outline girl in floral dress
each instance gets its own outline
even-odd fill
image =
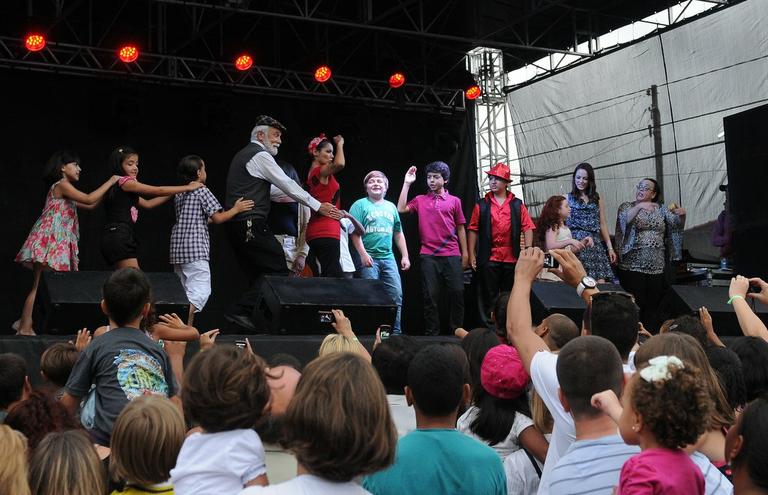
[[[24,303],[21,318],[13,325],[19,335],[34,335],[32,316],[32,312],[42,269],[51,269],[57,271],[76,271],[78,267],[78,242],[79,236],[77,208],[94,209],[111,186],[118,180],[118,176],[113,176],[89,195],[80,191],[73,184],[79,180],[81,170],[78,155],[68,151],[58,151],[51,156],[45,168],[44,179],[49,188],[43,212],[35,223],[15,260],[33,270],[33,285]]]
[[[588,275],[600,283],[612,281],[615,277],[610,265],[616,263],[617,257],[612,245],[608,229],[602,200],[596,190],[594,170],[589,163],[581,163],[575,169],[572,178],[572,190],[567,197],[571,212],[566,224],[570,229],[573,238],[580,241],[590,236],[593,242],[579,251],[578,256]]]

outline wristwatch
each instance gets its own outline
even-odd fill
[[[577,285],[576,290],[579,298],[585,290],[590,289],[595,289],[597,286],[597,282],[593,278],[589,276],[584,276],[581,280],[579,284]]]

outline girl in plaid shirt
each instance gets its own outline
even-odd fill
[[[255,204],[250,200],[238,199],[230,210],[224,211],[220,203],[208,188],[203,187],[193,191],[176,194],[174,198],[176,222],[172,230],[170,241],[170,262],[181,281],[190,302],[190,310],[188,318],[188,325],[193,325],[194,313],[202,310],[211,294],[211,281],[209,261],[210,243],[208,228],[208,222],[219,224],[229,220],[239,213],[252,209]],[[207,177],[204,160],[197,155],[188,155],[181,159],[177,170],[180,180],[184,183],[191,181],[198,181],[205,184]]]

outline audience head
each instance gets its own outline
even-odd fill
[[[639,328],[639,309],[629,293],[605,291],[594,294],[588,312],[588,328],[591,335],[603,337],[613,343],[619,352],[622,361],[626,362],[630,352],[637,341]]]
[[[2,353],[0,356],[0,411],[7,410],[10,405],[17,401],[21,400],[27,395],[31,389],[27,375],[26,364],[23,358],[17,354],[11,353]]]
[[[734,484],[737,491],[740,487],[741,473],[745,473],[751,484],[764,490],[768,490],[768,427],[768,396],[763,395],[750,403],[739,417],[736,423],[727,433],[725,451],[726,460],[730,461],[734,474]]]
[[[42,354],[40,362],[40,369],[44,378],[57,387],[64,387],[78,358],[79,354],[74,344],[67,342],[58,342],[47,348]]]
[[[643,368],[652,358],[659,356],[675,356],[687,363],[691,363],[700,373],[700,377],[704,383],[710,398],[714,406],[709,416],[709,429],[720,429],[730,427],[735,420],[734,410],[727,401],[725,393],[700,344],[690,335],[674,332],[653,336],[640,347],[635,355],[635,362],[637,369]]]
[[[734,340],[729,347],[738,355],[741,360],[747,394],[747,400],[750,401],[768,392],[768,342],[758,337],[741,337]]]
[[[658,356],[653,358],[635,373],[629,381],[622,399],[623,411],[619,421],[619,428],[622,438],[629,444],[639,444],[642,434],[649,434],[662,448],[677,449],[695,443],[706,430],[711,407],[711,401],[705,381],[701,379],[701,372],[689,362],[684,362],[676,356]]]
[[[562,314],[555,313],[543,319],[541,323],[537,326],[535,331],[547,344],[551,351],[557,351],[563,348],[570,341],[579,336],[579,328],[571,319]]]
[[[106,491],[106,481],[103,465],[89,437],[81,431],[52,432],[41,441],[30,460],[29,483],[33,495],[103,495]]]
[[[685,315],[677,318],[668,326],[668,332],[677,332],[689,335],[696,339],[705,350],[710,344],[708,340],[706,331],[699,318],[689,315]]]
[[[491,317],[494,323],[494,328],[498,337],[502,343],[507,343],[506,321],[507,319],[507,308],[510,295],[509,291],[499,293],[495,300]]]
[[[30,452],[34,451],[46,435],[52,432],[58,432],[82,428],[80,424],[64,406],[51,395],[39,390],[32,391],[27,399],[17,402],[10,408],[5,423],[26,436]]]
[[[0,444],[2,447],[0,450],[0,495],[30,495],[29,487],[27,477],[28,468],[27,463],[28,454],[27,451],[27,441],[23,434],[13,429],[9,425],[0,424]]]
[[[468,402],[469,396],[469,387],[465,371],[467,367],[467,360],[448,346],[437,344],[433,344],[425,347],[416,354],[410,364],[407,375],[406,397],[423,416],[437,418],[455,415],[462,404]]]
[[[149,280],[143,272],[135,268],[123,268],[112,273],[103,285],[103,293],[102,309],[116,325],[123,326],[141,316],[146,316],[150,309],[151,289]]]
[[[468,333],[461,341],[461,345],[467,357],[470,376],[470,383],[473,389],[480,387],[480,378],[481,366],[487,352],[491,349],[499,344],[499,340],[495,332],[486,328],[475,328]]]
[[[331,481],[346,482],[355,477],[375,472],[385,468],[393,462],[397,440],[397,433],[393,424],[384,389],[373,367],[362,357],[353,353],[338,353],[319,357],[307,365],[285,415],[283,445],[295,455],[298,462],[312,474]]]
[[[738,355],[730,349],[713,345],[706,348],[706,355],[711,366],[715,372],[728,401],[729,405],[735,410],[741,409],[747,402],[747,394],[742,365]]]
[[[560,350],[557,361],[556,370],[562,397],[567,404],[566,409],[570,411],[576,421],[594,418],[602,414],[600,410],[592,406],[591,401],[593,395],[605,390],[612,390],[617,396],[621,396],[621,391],[624,381],[622,360],[616,348],[611,342],[604,338],[596,336],[584,336],[573,339]]]
[[[269,412],[260,419],[255,428],[263,443],[278,444],[282,436],[285,412],[294,396],[296,388],[301,377],[301,373],[291,366],[280,365],[269,368],[270,375],[267,380],[270,390]]]
[[[397,395],[404,395],[404,389],[407,384],[407,371],[411,361],[422,345],[413,337],[405,335],[393,335],[382,341],[374,350],[372,354],[372,363],[378,374],[388,394]]]
[[[169,400],[163,397],[150,395],[136,398],[125,407],[115,421],[111,437],[109,468],[113,479],[144,487],[165,482],[170,478],[170,471],[174,467],[186,433],[185,423],[177,407]]]
[[[267,381],[268,377],[275,377],[266,372],[266,363],[258,356],[244,349],[226,345],[218,345],[195,356],[185,371],[183,389],[183,405],[186,418],[199,425],[208,433],[238,429],[253,428],[264,413],[270,398],[270,391]]]
[[[276,353],[270,357],[267,361],[270,368],[274,367],[283,366],[287,366],[293,368],[300,373],[303,367],[300,360],[294,356],[290,354],[286,353]]]
[[[498,345],[487,352],[482,362],[481,369],[480,386],[472,389],[473,404],[478,409],[470,425],[471,431],[491,445],[495,445],[507,438],[514,424],[517,412],[527,416],[531,415],[526,393],[526,387],[530,380],[518,353],[514,347],[503,345]]]
[[[349,337],[334,333],[326,336],[323,340],[318,351],[318,355],[322,356],[334,353],[347,352],[360,353],[362,356],[362,351],[356,341]]]

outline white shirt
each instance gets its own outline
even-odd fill
[[[521,449],[521,445],[519,439],[519,435],[527,428],[534,426],[532,420],[528,417],[520,413],[516,413],[513,425],[507,437],[503,440],[495,445],[491,445],[471,431],[470,425],[475,419],[479,411],[477,407],[471,406],[467,410],[457,421],[457,430],[482,442],[494,449],[499,455],[502,462],[512,453]]]
[[[348,218],[342,218],[340,221],[341,228],[340,233],[340,262],[342,271],[346,273],[355,272],[355,266],[351,257],[349,249],[349,234],[353,233],[355,229],[354,225]]]
[[[186,438],[177,459],[176,467],[170,471],[175,495],[220,495],[235,494],[242,490],[246,483],[266,473],[265,450],[259,437],[255,431],[250,429],[238,429],[229,431],[214,433],[195,433]]]
[[[305,474],[283,483],[267,486],[266,487],[258,486],[249,487],[239,492],[239,495],[372,495],[359,485],[352,481],[346,482],[334,482],[323,479],[313,475]]]
[[[275,186],[296,201],[307,206],[316,211],[320,208],[321,203],[302,188],[293,180],[285,174],[281,167],[276,162],[271,154],[259,152],[255,154],[251,160],[246,164],[246,168],[249,174],[254,177],[262,179]],[[255,141],[251,141],[263,146],[262,144]]]
[[[535,354],[531,362],[530,373],[534,387],[553,417],[554,423],[552,435],[539,486],[538,495],[548,494],[548,477],[550,472],[555,466],[560,458],[575,440],[575,427],[573,418],[570,413],[565,411],[558,397],[559,382],[556,373],[557,355],[547,351],[540,351]]]
[[[387,394],[387,399],[392,418],[397,430],[399,439],[417,428],[416,423],[415,411],[413,407],[408,405],[404,395]]]

